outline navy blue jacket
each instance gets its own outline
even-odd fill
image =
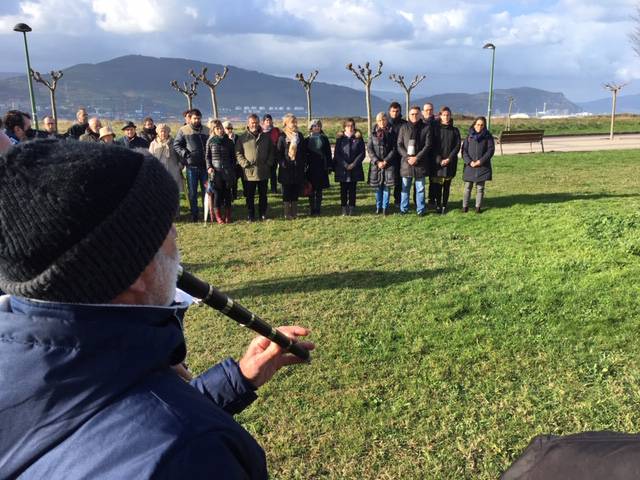
[[[5,296],[0,298],[0,471],[0,478],[108,478],[190,478],[267,479],[265,454],[256,441],[230,416],[245,407],[256,398],[253,388],[241,375],[237,363],[229,359],[215,366],[188,385],[168,367],[182,360],[186,351],[177,307],[82,305],[46,303]]]
[[[334,150],[334,160],[335,182],[355,182],[364,180],[364,171],[362,165],[365,158],[365,145],[360,132],[356,131],[352,137],[346,137],[344,134],[338,133]],[[350,165],[354,167],[350,170],[346,169]]]

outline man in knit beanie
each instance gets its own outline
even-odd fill
[[[177,188],[171,176],[155,158],[119,146],[51,140],[41,140],[14,147],[0,158],[0,288],[9,294],[0,299],[0,478],[257,478],[267,478],[266,461],[261,447],[230,415],[241,411],[256,398],[255,389],[270,379],[279,368],[298,361],[262,336],[254,340],[240,362],[228,358],[187,384],[171,367],[182,363],[186,350],[180,319],[185,305],[173,303],[179,258],[173,221],[177,207]],[[303,327],[282,327],[282,332],[294,338],[309,333]]]

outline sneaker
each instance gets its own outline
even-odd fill
[[[342,207],[341,214],[343,216],[347,216],[348,212],[346,205],[345,207]]]
[[[467,208],[469,207],[462,207],[462,213],[467,213],[469,209]]]
[[[475,213],[478,214],[482,213],[482,211],[481,207],[476,207],[475,209]]]

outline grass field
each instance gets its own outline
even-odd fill
[[[640,151],[504,156],[494,160],[494,181],[487,185],[487,212],[460,214],[461,178],[454,180],[450,213],[445,216],[372,216],[373,194],[364,184],[359,186],[360,215],[340,218],[337,188],[328,190],[324,217],[286,221],[278,219],[252,224],[242,221],[226,226],[178,223],[179,243],[186,268],[211,282],[274,324],[302,324],[311,327],[317,347],[312,363],[281,372],[259,391],[259,399],[237,418],[266,449],[272,479],[495,479],[520,454],[532,436],[542,433],[564,434],[589,429],[639,430],[640,420],[640,212]],[[253,335],[212,310],[202,306],[191,308],[186,321],[190,367],[198,373],[227,355],[238,357]],[[272,217],[281,215],[280,198],[271,196]]]
[[[609,133],[610,125],[610,116],[593,116],[592,117],[549,119],[513,119],[511,123],[511,130],[534,129],[545,129],[545,135],[576,135]],[[615,133],[640,133],[640,116],[634,115],[619,115],[616,120]],[[333,143],[335,140],[336,133],[342,130],[342,123],[344,119],[338,118],[323,119],[325,132]],[[473,117],[457,117],[454,111],[454,119],[463,136],[472,123]],[[492,132],[496,137],[505,128],[506,118],[492,118]],[[121,134],[121,129],[125,122],[120,120],[111,122],[113,128],[117,135]],[[356,118],[357,127],[366,135],[366,118]],[[307,134],[306,117],[299,117],[300,128],[303,133]],[[60,120],[59,131],[65,132],[72,122]],[[233,122],[237,132],[243,130],[245,122]],[[171,123],[172,133],[174,136],[180,125]],[[280,119],[275,118],[276,125],[281,125]],[[136,120],[139,128],[141,127],[141,120]],[[206,119],[202,120],[206,123]]]

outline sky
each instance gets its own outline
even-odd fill
[[[233,0],[0,0],[0,40],[3,45],[0,72],[23,72],[25,68],[22,35],[12,31],[15,24],[23,21],[34,29],[28,36],[32,67],[42,73],[82,63],[96,63],[127,54],[187,58],[239,67],[292,78],[295,73],[320,70],[316,80],[363,88],[344,65],[383,62],[383,75],[373,83],[373,90],[395,91],[399,87],[388,79],[389,73],[402,74],[408,79],[422,73],[427,77],[414,91],[416,96],[457,92],[476,93],[488,90],[492,52],[481,48],[487,41],[496,45],[495,88],[532,87],[563,93],[572,101],[586,101],[609,96],[601,84],[608,82],[628,83],[622,94],[640,93],[640,57],[634,52],[630,36],[636,24],[634,19],[640,0],[485,0],[481,2],[465,0],[434,1],[428,0]]]

